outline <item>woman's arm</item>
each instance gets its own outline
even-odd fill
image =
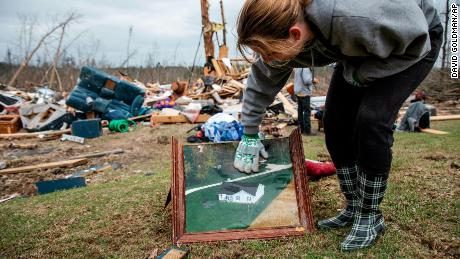
[[[244,94],[244,98],[242,114],[242,123],[244,126],[244,134],[255,134],[259,132],[258,128],[261,123],[267,107],[274,101],[276,95],[284,86],[289,78],[293,69],[286,65],[282,66],[271,66],[265,63],[259,58],[251,67],[251,71],[248,78],[247,88]]]

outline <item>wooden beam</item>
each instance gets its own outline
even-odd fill
[[[444,135],[449,134],[448,132],[437,130],[428,128],[426,129],[420,129],[421,132],[426,133],[438,135]]]
[[[185,116],[183,115],[172,116],[166,115],[153,115],[151,118],[151,126],[155,126],[161,123],[189,123],[189,122]],[[207,114],[200,114],[197,119],[195,123],[202,123],[207,121],[211,116]]]
[[[37,165],[27,166],[15,168],[0,170],[0,175],[23,173],[42,169],[49,169],[67,167],[74,167],[87,163],[87,159],[73,159],[75,160],[70,160],[55,162],[39,164]]]
[[[460,115],[447,115],[443,116],[432,116],[430,117],[430,121],[439,121],[456,120],[460,120]]]
[[[31,133],[24,133],[4,134],[0,134],[0,140],[11,139],[22,139],[33,138],[37,138],[43,135],[46,137],[60,135],[64,134],[71,133],[71,129],[65,129],[67,130],[55,131],[47,131]]]
[[[134,121],[143,119],[142,120],[152,117],[151,116],[153,115],[151,114],[146,114],[148,115],[143,115],[129,118],[129,120],[133,120]]]

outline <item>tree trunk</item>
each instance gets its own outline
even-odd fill
[[[53,66],[53,70],[52,68],[51,73],[49,83],[49,88],[52,89],[55,79],[57,71],[57,66],[60,55],[60,51],[63,39],[65,33],[65,29],[66,25],[62,26],[62,33],[61,33],[59,42],[58,47],[56,51],[52,66]],[[62,86],[63,85],[59,84],[59,89],[61,92],[63,91]]]
[[[201,0],[202,21],[203,29],[204,42],[205,48],[205,52],[206,58],[210,56],[214,57],[214,45],[212,39],[213,34],[212,27],[211,23],[209,19],[209,15],[208,11],[209,9],[209,5],[207,0]]]

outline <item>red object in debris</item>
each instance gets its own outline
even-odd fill
[[[196,134],[196,137],[201,138],[203,137],[203,132],[202,131],[198,131]]]
[[[332,175],[336,173],[336,169],[333,163],[329,162],[325,162],[325,163],[317,161],[311,160],[307,160],[306,158],[305,162],[307,169],[307,175],[310,176],[320,176],[318,177],[328,176]]]

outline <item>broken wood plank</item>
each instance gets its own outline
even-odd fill
[[[217,78],[218,77],[223,77],[225,75],[220,66],[218,62],[216,61],[218,60],[212,59],[212,64],[215,70]]]
[[[286,123],[282,123],[275,126],[279,129],[282,129],[288,126],[288,124]]]
[[[151,114],[146,114],[148,115],[143,115],[129,118],[129,120],[135,121],[138,120],[149,118],[153,115]]]
[[[151,126],[155,126],[159,124],[160,123],[190,123],[184,115],[171,116],[167,115],[153,115],[151,118]],[[198,123],[202,123],[207,121],[211,116],[207,114],[200,114],[195,122]]]
[[[47,131],[31,133],[24,133],[4,134],[0,134],[0,140],[9,139],[22,139],[33,138],[37,138],[41,136],[46,136],[44,137],[60,135],[68,133],[72,132],[71,131],[71,129],[65,129],[67,130],[53,131]]]
[[[425,129],[420,129],[421,132],[426,133],[440,135],[444,135],[449,134],[448,132],[437,130],[429,128]]]
[[[238,88],[242,90],[246,89],[246,85],[235,80],[229,80],[226,84],[226,85]]]
[[[443,116],[432,116],[430,117],[430,121],[439,121],[456,120],[460,120],[460,115],[447,115]]]
[[[72,159],[74,160],[69,160],[56,162],[46,163],[36,165],[28,166],[21,167],[8,169],[0,170],[0,175],[13,174],[29,172],[31,171],[43,169],[50,169],[57,168],[70,167],[74,167],[87,163],[87,159]]]
[[[281,92],[277,94],[278,99],[283,103],[283,106],[286,112],[287,113],[291,114],[291,116],[295,119],[297,119],[298,118],[297,109],[295,109],[293,105],[289,102],[287,98],[286,98]]]
[[[124,150],[120,148],[110,151],[100,152],[87,154],[73,157],[70,159],[83,159],[96,158],[105,156],[113,154],[117,154],[124,153]]]

